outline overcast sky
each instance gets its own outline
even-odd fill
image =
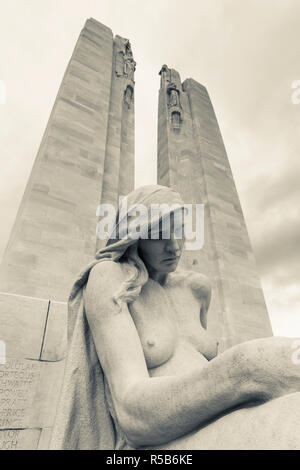
[[[135,97],[136,105],[136,185],[156,183],[156,134],[159,79],[158,72],[164,63],[180,72],[182,81],[190,76],[206,86],[215,109],[235,179],[249,232],[256,256],[268,308],[275,334],[300,337],[300,208],[300,105],[292,103],[292,83],[300,78],[300,0],[51,0],[1,0],[0,33],[0,93],[4,81],[6,88],[6,104],[0,104],[0,218],[0,257],[4,249],[65,69],[73,51],[77,39],[86,19],[92,17],[110,27],[114,33],[130,39],[137,64]]]

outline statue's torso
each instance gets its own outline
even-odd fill
[[[151,376],[157,376],[179,374],[195,368],[216,356],[217,352],[217,342],[207,332],[200,323],[200,316],[201,298],[197,297],[189,284],[188,280],[176,279],[176,273],[170,276],[171,281],[162,286],[151,278],[143,288],[137,300],[129,306],[129,309],[140,337],[148,370]]]

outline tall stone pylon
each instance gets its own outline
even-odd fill
[[[97,206],[106,203],[117,205],[119,195],[124,196],[134,188],[134,77],[135,65],[129,41],[118,36],[113,37],[112,30],[93,19],[89,19],[81,32],[61,85],[16,218],[0,269],[0,450],[23,449],[48,449],[64,368],[64,359],[66,354],[67,312],[66,301],[76,274],[93,259],[96,247]]]
[[[164,65],[160,71],[161,83],[159,94],[158,125],[158,183],[175,188],[182,196],[185,203],[195,203],[204,204],[204,245],[202,249],[186,251],[182,261],[182,267],[206,274],[212,282],[213,288],[212,302],[209,313],[208,327],[221,341],[221,349],[225,349],[235,344],[255,338],[272,336],[272,331],[257,270],[253,253],[234,180],[215,113],[206,88],[191,78],[181,83],[179,72]]]
[[[117,204],[119,194],[124,195],[134,189],[134,75],[135,65],[129,41],[118,36],[113,38],[112,30],[91,18],[86,23],[81,33],[63,79],[36,159],[16,219],[0,269],[0,291],[61,301],[66,300],[74,275],[91,260],[95,252],[96,230],[96,210],[99,203],[107,202]]]

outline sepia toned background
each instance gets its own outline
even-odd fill
[[[300,336],[300,215],[300,106],[292,103],[292,83],[300,78],[300,4],[299,0],[150,0],[1,0],[0,33],[0,79],[5,83],[6,101],[0,107],[0,257],[3,252],[61,81],[80,31],[86,19],[92,17],[107,25],[116,33],[131,40],[134,57],[137,62],[135,94],[136,120],[136,185],[156,183],[156,148],[159,71],[163,63],[180,71],[182,80],[192,77],[207,87],[217,116],[231,165],[257,261],[268,308],[275,335]]]

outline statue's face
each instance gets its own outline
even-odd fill
[[[182,223],[178,228],[178,223],[174,225],[174,217],[171,213],[170,226],[170,235],[167,239],[163,238],[163,225],[161,221],[157,229],[159,232],[159,239],[150,239],[150,230],[148,239],[140,239],[138,247],[139,253],[148,268],[159,273],[167,273],[175,271],[183,251],[184,243],[183,234],[181,238],[176,238],[180,232],[184,233]]]

